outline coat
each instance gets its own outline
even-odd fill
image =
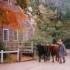
[[[59,57],[63,57],[67,55],[65,45],[64,44],[60,44],[59,47]]]

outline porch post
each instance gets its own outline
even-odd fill
[[[19,61],[19,54],[20,52],[18,48],[17,53],[17,61]]]
[[[3,50],[1,50],[1,63],[3,63]]]

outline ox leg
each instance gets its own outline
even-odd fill
[[[60,62],[59,61],[59,56],[60,55],[56,54],[56,61]]]
[[[57,54],[56,56],[56,62],[57,60]]]
[[[58,63],[59,61],[59,56],[57,57],[58,59]]]
[[[48,59],[50,62],[50,52],[48,55]]]
[[[45,61],[45,53],[44,55],[44,63]]]
[[[59,62],[59,57],[60,56],[56,55],[56,61]]]
[[[54,56],[52,56],[52,62],[54,62]]]
[[[41,55],[39,55],[39,62],[41,62]]]

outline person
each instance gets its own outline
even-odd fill
[[[62,63],[62,60],[64,64],[66,60],[65,57],[67,55],[65,46],[62,41],[60,38],[57,43],[59,44],[59,63]]]

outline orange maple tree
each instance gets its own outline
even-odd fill
[[[26,14],[24,14],[24,12],[20,10],[19,13],[19,18],[17,19],[24,20],[26,23],[27,19]]]
[[[0,7],[0,26],[4,27],[8,27],[9,26],[13,28],[13,29],[22,28],[22,26],[19,22],[20,19],[21,21],[21,19],[25,21],[26,21],[27,18],[25,14],[23,14],[25,13],[19,10],[19,13],[18,13],[14,10],[9,7],[9,4],[8,6],[4,7],[6,6],[2,7]]]
[[[8,11],[7,15],[8,23],[10,23],[9,26],[10,26],[14,29],[21,27],[20,26],[20,25],[17,18],[18,17],[15,11],[11,10],[9,11]]]
[[[2,27],[7,24],[8,24],[7,15],[7,10],[1,7],[0,8],[0,26],[2,26]]]
[[[11,8],[9,4],[5,4],[7,5],[0,6],[0,26],[5,27],[9,27],[7,26],[14,28],[12,29],[22,28],[22,26],[19,21],[22,20],[26,23],[27,21],[28,23],[28,18],[22,9],[18,7],[19,10],[17,12],[16,9]],[[28,5],[30,1],[28,0],[26,0],[26,1]],[[16,8],[16,5],[15,6]]]

